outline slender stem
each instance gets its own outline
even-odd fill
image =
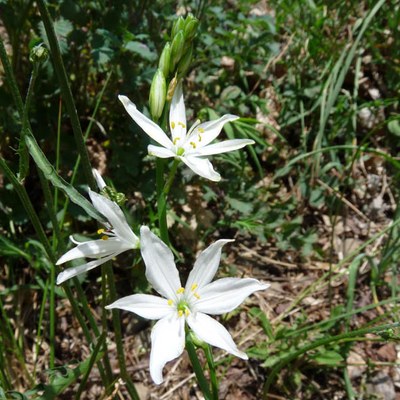
[[[159,224],[160,234],[162,240],[168,245],[169,245],[168,229],[167,224],[167,219],[166,206],[167,198],[176,174],[177,168],[180,162],[180,159],[174,159],[174,161],[170,171],[166,182],[162,190],[161,190],[163,179],[163,171],[164,167],[163,160],[157,160],[157,190],[158,200],[157,204]]]
[[[188,333],[186,336],[186,349],[195,374],[200,388],[206,400],[213,400],[213,397],[210,391],[209,386],[207,380],[204,375],[203,369],[201,365],[197,356],[195,346],[192,341]]]
[[[214,400],[218,400],[219,396],[218,395],[218,380],[216,372],[214,360],[211,346],[207,344],[204,349],[204,350],[209,368],[210,374],[211,385],[212,393],[212,399]]]
[[[50,315],[49,333],[50,349],[50,368],[54,368],[55,364],[55,325],[56,327],[55,318],[55,285],[56,265],[52,263],[51,267],[50,280],[50,307],[49,311]],[[42,171],[38,169],[38,172],[43,192],[47,207],[48,212],[52,226],[56,235],[56,242],[57,238],[61,238],[61,234],[58,225],[56,215],[53,208],[53,202],[51,193],[48,181],[44,177]]]
[[[43,22],[49,42],[51,53],[51,55],[59,82],[62,95],[70,118],[75,140],[79,154],[82,159],[82,164],[83,170],[86,180],[90,187],[94,190],[96,186],[94,178],[91,170],[91,166],[87,150],[85,144],[81,127],[68,79],[62,58],[58,42],[50,15],[46,4],[44,0],[38,0],[37,3]]]

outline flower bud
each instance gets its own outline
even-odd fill
[[[183,31],[179,31],[175,36],[172,42],[171,47],[171,53],[170,70],[173,71],[176,65],[182,57],[185,43],[185,40]]]
[[[207,347],[207,343],[202,340],[191,330],[188,333],[188,335],[193,344],[198,348],[206,349]]]
[[[159,62],[159,69],[161,69],[165,78],[168,77],[170,64],[171,49],[171,45],[168,41],[165,45],[160,57]]]
[[[118,192],[113,188],[109,186],[106,186],[101,189],[100,194],[108,198],[112,201],[116,203],[121,206],[127,201],[125,194],[123,193]]]
[[[188,50],[185,52],[183,56],[179,62],[177,69],[177,73],[178,73],[180,77],[183,77],[187,72],[190,66],[192,60],[193,50],[193,46],[190,46]]]
[[[171,81],[170,81],[167,92],[167,101],[171,101],[176,87],[178,82],[178,81],[176,74]]]
[[[32,48],[30,52],[29,59],[32,63],[43,63],[47,60],[49,56],[49,52],[47,48],[42,43],[38,45],[37,45]]]
[[[173,39],[179,31],[184,30],[185,25],[185,21],[182,16],[179,16],[177,20],[175,20],[175,21],[172,28],[171,37]]]
[[[163,111],[165,103],[166,95],[166,81],[163,73],[161,69],[157,69],[157,70],[153,78],[150,90],[149,101],[150,111],[152,116],[156,121],[160,117]]]
[[[186,40],[191,41],[195,35],[196,33],[197,28],[199,24],[199,20],[190,13],[189,13],[185,20],[184,33]]]

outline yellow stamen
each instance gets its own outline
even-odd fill
[[[188,317],[190,313],[189,309],[186,308],[185,311],[185,316]]]
[[[192,141],[191,143],[190,141],[190,145],[195,149],[196,149],[196,143]]]
[[[195,282],[193,285],[192,283],[191,290],[193,292],[194,292],[198,286],[197,282],[196,284]]]
[[[180,287],[176,292],[177,294],[181,294],[184,293],[185,289],[182,287]]]
[[[196,292],[195,291],[194,296],[197,298],[195,299],[200,299],[200,297],[198,293]]]
[[[101,237],[102,238],[100,239],[105,241],[109,239],[110,238],[106,235],[104,235]]]
[[[198,136],[198,141],[201,142],[202,138],[200,134]]]
[[[181,317],[183,316],[183,310],[178,310],[178,314],[180,318]]]
[[[180,137],[176,137],[173,141],[173,144],[176,145],[177,141],[181,140],[180,139]]]
[[[173,304],[173,300],[169,299],[167,303],[168,303],[169,306],[172,306]]]
[[[175,127],[175,122],[171,122],[171,126],[173,130]]]
[[[204,133],[204,129],[202,128],[198,128],[198,130],[200,133]]]
[[[97,230],[97,234],[99,234],[99,235],[105,232],[105,229],[103,228],[101,228]]]
[[[179,125],[183,128],[185,128],[187,126],[181,122],[178,122],[178,126]]]

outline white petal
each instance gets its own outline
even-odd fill
[[[167,148],[172,148],[173,146],[171,141],[160,127],[143,114],[137,110],[135,104],[130,101],[126,96],[119,95],[118,97],[121,102],[124,106],[126,110],[132,118],[143,130],[150,137],[161,145]]]
[[[175,157],[176,155],[174,152],[169,149],[162,147],[151,145],[148,146],[148,151],[149,155],[152,155],[161,158],[166,158]]]
[[[194,172],[200,176],[205,178],[216,182],[220,181],[221,177],[213,168],[212,164],[209,160],[205,158],[203,159],[198,157],[190,156],[180,157],[181,160]]]
[[[243,359],[248,359],[248,357],[245,353],[240,351],[237,347],[228,331],[219,322],[205,314],[198,312],[197,313],[188,315],[187,321],[190,327],[199,338],[210,345],[220,348]]]
[[[103,240],[101,239],[84,242],[82,242],[77,246],[66,253],[56,262],[56,265],[59,265],[74,259],[87,257],[92,258],[104,257],[116,252],[122,252],[126,250],[124,246],[125,243],[117,238],[112,237],[107,240]]]
[[[183,143],[186,137],[187,128],[186,125],[186,120],[185,107],[182,88],[182,84],[183,83],[179,82],[175,89],[170,108],[170,116],[169,121],[172,138],[175,143],[175,139],[179,138],[180,140],[176,144]]]
[[[224,278],[211,283],[200,289],[197,292],[200,298],[195,304],[196,310],[208,314],[223,314],[231,311],[241,304],[245,299],[247,297],[256,291],[267,289],[270,285],[268,284],[264,284],[255,279],[247,278],[243,279],[239,278]]]
[[[180,356],[184,350],[185,338],[185,332],[184,325],[185,319],[182,317],[178,317],[177,314],[172,317],[167,317],[160,320],[155,324],[152,330],[151,337],[152,347],[150,357],[150,374],[153,380],[157,384],[161,384],[163,381],[163,377],[162,370],[166,363]]]
[[[200,254],[195,262],[194,266],[192,270],[189,275],[186,285],[186,290],[189,292],[193,284],[196,284],[199,289],[203,287],[211,282],[215,275],[219,266],[221,255],[222,247],[227,243],[235,240],[227,240],[223,239],[217,241],[211,245]]]
[[[178,271],[175,265],[173,254],[169,248],[155,235],[150,230],[147,226],[141,226],[140,235],[141,244],[140,248],[142,256],[146,266],[146,277],[154,289],[163,296],[168,299],[174,300],[177,299],[177,295],[176,291],[181,287],[181,284]]]
[[[89,189],[89,195],[94,206],[99,212],[105,216],[111,225],[115,234],[128,245],[128,248],[137,248],[139,243],[138,237],[134,234],[129,226],[123,213],[120,207],[114,202],[104,196],[98,194],[94,192]]]
[[[106,184],[99,172],[95,169],[92,169],[93,176],[95,177],[96,182],[99,189],[100,190],[102,190],[105,186],[106,188]]]
[[[216,120],[206,122],[201,124],[193,131],[193,135],[200,133],[201,135],[201,141],[197,141],[197,147],[204,147],[215,139],[220,133],[225,123],[238,119],[239,117],[231,114],[227,114]],[[202,133],[200,132],[205,131]]]
[[[198,148],[190,153],[191,155],[206,156],[224,153],[236,150],[242,148],[247,145],[250,145],[256,143],[252,140],[248,139],[232,139],[234,140],[229,140]]]
[[[93,269],[110,260],[118,254],[111,254],[110,256],[101,258],[102,259],[95,260],[88,263],[73,267],[67,269],[61,272],[57,277],[56,284],[58,285],[62,283],[71,278],[81,274],[92,269]]]
[[[132,312],[144,318],[153,320],[156,319],[160,319],[172,314],[172,313],[176,312],[176,308],[174,308],[168,304],[167,300],[156,296],[144,294],[134,294],[136,295],[127,296],[120,299],[105,307],[107,309],[119,308],[120,309]]]

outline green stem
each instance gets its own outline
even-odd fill
[[[49,338],[50,344],[50,368],[54,368],[55,364],[55,325],[56,327],[55,318],[55,285],[56,265],[52,264],[51,268],[50,279],[50,307],[49,311],[50,315]],[[53,208],[53,202],[51,193],[48,181],[44,177],[43,173],[39,169],[38,172],[48,212],[52,226],[56,235],[56,240],[61,237],[61,233],[58,226],[56,215]]]
[[[323,338],[304,346],[285,357],[279,362],[275,366],[272,370],[267,379],[264,386],[263,393],[263,398],[266,399],[268,395],[269,389],[279,371],[283,368],[289,363],[298,357],[316,348],[335,342],[342,341],[346,342],[358,340],[357,339],[358,336],[363,336],[369,333],[374,333],[391,329],[399,327],[400,323],[396,323],[392,324],[388,324],[370,328],[364,328],[341,334],[334,336]]]
[[[136,390],[135,386],[130,377],[127,371],[126,367],[124,349],[122,339],[121,327],[121,323],[118,310],[114,309],[112,311],[112,318],[115,336],[117,351],[118,360],[120,368],[120,373],[122,378],[126,383],[126,387],[128,392],[133,400],[140,400],[139,396]],[[104,263],[105,272],[107,276],[107,280],[108,286],[110,293],[110,303],[116,301],[116,291],[115,280],[112,267],[110,262]],[[103,297],[105,294],[103,291]]]
[[[195,374],[200,388],[204,396],[205,400],[213,400],[213,397],[210,391],[209,386],[207,380],[204,375],[203,369],[201,365],[197,356],[195,346],[188,333],[186,336],[186,349]]]
[[[167,198],[176,174],[177,168],[180,162],[180,159],[174,159],[174,161],[170,171],[166,182],[162,189],[161,189],[163,182],[163,177],[164,165],[163,160],[157,159],[157,191],[158,199],[157,206],[159,223],[160,235],[162,240],[168,245],[170,243],[168,234],[166,206]]]
[[[37,3],[43,22],[45,28],[51,51],[51,55],[59,82],[62,95],[70,118],[75,140],[77,146],[78,152],[82,159],[82,165],[84,174],[87,182],[93,190],[97,187],[91,170],[91,166],[87,150],[85,144],[81,127],[68,79],[63,61],[61,55],[59,45],[48,9],[44,0],[38,0]]]
[[[212,394],[212,399],[214,400],[218,400],[219,396],[218,395],[218,380],[216,372],[214,360],[211,346],[207,344],[204,349],[207,361],[209,367],[211,384]]]

